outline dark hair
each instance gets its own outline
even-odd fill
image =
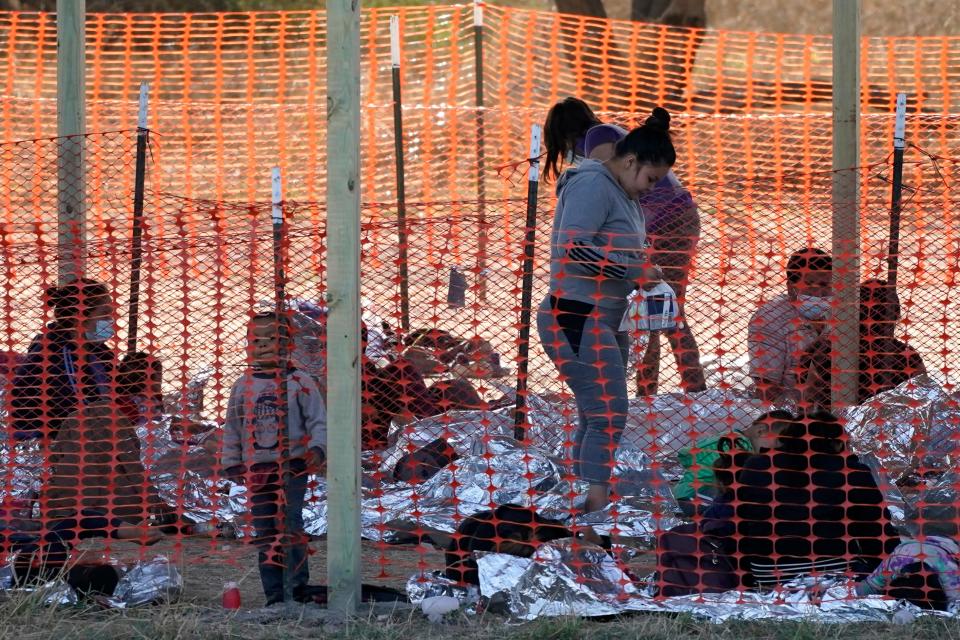
[[[278,325],[284,337],[289,337],[292,335],[290,317],[285,313],[281,313],[275,310],[256,312],[250,319],[250,323],[264,322],[268,321]]]
[[[831,413],[819,410],[805,414],[791,421],[790,425],[779,434],[780,444],[776,449],[781,452],[803,454],[810,452],[832,454],[842,453],[845,449],[845,433],[839,420]]]
[[[789,283],[794,284],[801,281],[804,272],[817,271],[821,271],[832,272],[832,258],[830,254],[821,249],[808,247],[793,253],[788,260],[787,267],[787,279]]]
[[[737,475],[743,467],[745,462],[753,453],[744,450],[739,441],[743,437],[732,436],[721,438],[717,444],[719,455],[713,467],[717,482],[724,487],[729,487],[733,485]],[[753,423],[764,422],[769,423],[772,428],[775,424],[782,425],[781,432],[785,431],[797,419],[791,412],[784,410],[772,410],[758,417]]]
[[[885,281],[877,279],[870,279],[862,283],[860,287],[860,303],[859,310],[861,326],[869,333],[872,323],[878,322],[883,323],[895,323],[901,318],[901,307],[895,287],[891,286]]]
[[[478,583],[477,563],[470,557],[474,551],[494,551],[499,541],[508,540],[523,544],[526,558],[532,555],[538,543],[572,537],[572,531],[556,520],[539,515],[533,508],[512,504],[504,504],[491,511],[480,512],[464,520],[458,527],[446,550],[446,574],[448,578],[461,582]]]
[[[543,175],[545,182],[558,177],[561,158],[569,152],[576,149],[577,140],[583,137],[590,128],[601,123],[587,104],[581,100],[573,97],[569,97],[557,103],[548,111],[544,127],[544,141],[546,148],[546,157]]]
[[[119,393],[133,395],[143,393],[152,374],[162,374],[162,366],[160,362],[145,352],[134,352],[125,356],[117,368],[116,381]]]
[[[104,284],[95,280],[84,278],[79,278],[65,285],[49,287],[45,293],[45,299],[48,306],[52,308],[55,319],[59,322],[72,325],[88,318],[91,311],[105,303],[109,305],[112,301],[109,288]]]
[[[614,157],[618,158],[633,155],[641,165],[651,165],[672,167],[676,161],[676,153],[669,130],[670,122],[670,115],[664,108],[656,107],[643,125],[634,129],[616,144]]]

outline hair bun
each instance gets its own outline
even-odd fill
[[[665,131],[669,131],[670,127],[671,116],[667,110],[661,107],[655,107],[652,111],[651,115],[645,120],[645,125],[659,128]]]

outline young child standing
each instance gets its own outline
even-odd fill
[[[308,599],[305,591],[309,581],[308,548],[302,517],[309,471],[321,472],[326,462],[326,412],[322,395],[310,375],[294,368],[286,358],[281,358],[281,344],[288,346],[282,353],[290,353],[291,342],[288,322],[274,311],[254,315],[248,326],[248,348],[250,367],[232,387],[224,430],[221,465],[227,478],[245,483],[251,496],[253,523],[260,548],[259,569],[267,606],[284,601],[283,571],[284,567],[283,547],[287,549],[286,568],[293,572],[294,599]],[[281,455],[284,435],[281,419],[283,410],[287,415],[289,459],[284,460]],[[287,400],[285,409],[278,400],[285,379]],[[285,505],[286,515],[282,528],[287,544],[281,538],[281,505]],[[284,464],[289,471],[288,481],[284,487]]]

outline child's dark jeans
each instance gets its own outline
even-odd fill
[[[276,464],[254,465],[252,469],[255,480],[250,485],[253,521],[259,549],[259,570],[267,605],[282,602],[284,598],[283,570],[286,565],[293,574],[292,584],[295,591],[303,591],[309,582],[308,547],[302,515],[306,493],[308,476],[305,463],[301,460],[294,460],[290,462],[291,474],[285,491],[286,517],[283,528],[284,535],[281,546],[278,540],[282,516],[279,512],[282,507],[280,498],[281,482],[280,473]]]

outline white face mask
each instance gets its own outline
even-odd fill
[[[807,320],[816,321],[825,319],[830,312],[832,297],[822,297],[799,294],[797,297],[798,301],[798,312],[801,317]]]
[[[85,335],[86,339],[92,342],[103,342],[113,337],[115,333],[112,320],[108,319],[98,319],[95,324],[93,331],[88,331]]]

